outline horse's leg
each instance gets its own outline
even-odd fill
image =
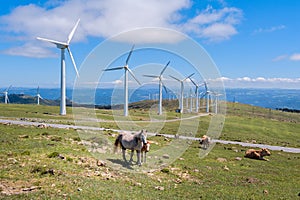
[[[145,154],[142,150],[141,152],[141,162],[144,162],[144,154]]]
[[[133,162],[133,158],[134,150],[131,150],[131,153],[129,162]]]
[[[124,161],[127,162],[125,154],[126,150],[127,149],[122,148],[122,152]]]
[[[137,163],[140,167],[141,165],[141,150],[136,150],[137,152]]]
[[[147,152],[145,150],[144,155],[144,163],[146,163],[146,161],[147,155],[146,157]]]

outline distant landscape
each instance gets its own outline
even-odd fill
[[[295,111],[300,110],[300,90],[290,89],[252,89],[246,88],[236,89],[230,88],[226,90],[226,102],[235,102],[257,106],[265,108],[278,109],[283,109],[283,111]],[[17,103],[32,104],[36,103],[36,94],[37,90],[33,88],[12,88],[9,93],[9,98],[11,103]],[[95,96],[95,102],[85,102],[88,104],[97,105],[100,107],[109,107],[111,103],[111,96],[114,89],[97,89]],[[59,105],[60,91],[59,89],[51,88],[45,88],[47,89],[40,88],[40,94],[46,101],[41,100],[41,104],[48,105]],[[144,100],[154,100],[157,95],[157,88],[149,88],[145,89],[141,88],[141,89],[135,91],[130,97],[129,102],[136,102]],[[172,92],[168,94],[163,91],[163,99],[177,99],[176,95]],[[71,105],[72,95],[73,89],[67,89],[67,96],[68,102],[66,104]],[[0,102],[4,102],[3,95],[0,95]],[[120,96],[124,93],[120,92]],[[6,89],[0,89],[1,91]],[[123,102],[120,100],[120,104]]]

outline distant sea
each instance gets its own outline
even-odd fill
[[[274,109],[279,108],[284,108],[295,109],[300,110],[300,90],[292,89],[248,89],[234,89],[228,88],[230,89],[226,89],[226,100],[229,102],[235,102],[268,108]],[[130,102],[135,102],[148,99],[158,99],[158,94],[157,88],[152,88],[142,89],[144,88],[133,91],[130,95]],[[113,89],[97,89],[95,95],[95,104],[100,105],[110,105],[112,101],[111,97],[113,93]],[[44,99],[48,99],[55,100],[60,98],[60,89],[46,89],[40,88],[40,94]],[[28,95],[35,96],[37,92],[36,88],[11,88],[8,94],[24,94]],[[117,100],[113,100],[113,104],[122,103],[123,96],[123,91],[121,90],[116,92],[120,96]],[[167,94],[163,91],[163,99],[172,99],[176,98],[175,94]],[[72,89],[67,89],[67,98],[72,99]],[[0,91],[4,91],[3,87]],[[82,103],[88,103],[86,102],[79,102]]]

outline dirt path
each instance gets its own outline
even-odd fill
[[[98,127],[82,126],[71,125],[57,124],[44,123],[36,122],[23,121],[19,120],[14,120],[0,119],[0,123],[5,124],[26,125],[33,126],[37,126],[44,125],[48,127],[54,128],[69,129],[69,128],[76,129],[99,131],[100,130],[110,130],[118,132],[120,132],[124,130],[119,130],[102,128]],[[225,144],[235,144],[243,146],[261,148],[267,148],[271,150],[281,151],[295,153],[300,153],[300,148],[294,148],[288,147],[276,146],[261,144],[248,143],[242,142],[231,141],[219,140],[215,139],[211,141],[214,142]],[[199,140],[200,138],[191,137],[185,136],[180,136],[181,139],[194,140]],[[165,137],[174,138],[174,135],[163,134],[159,134]],[[148,133],[148,135],[153,136],[157,135],[156,134],[156,133]]]

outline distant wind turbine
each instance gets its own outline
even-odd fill
[[[175,77],[170,75],[170,77],[178,81],[178,83],[179,81],[181,85],[180,100],[180,113],[184,112],[183,111],[183,99],[184,95],[183,97],[184,87],[184,81],[185,81],[189,78],[195,74],[193,72],[192,74],[188,76],[181,80]]]
[[[80,19],[79,18],[72,30],[68,36],[67,42],[61,42],[49,39],[48,39],[37,37],[37,39],[55,44],[57,47],[57,48],[61,49],[61,92],[60,111],[60,115],[66,115],[66,83],[65,64],[65,49],[69,50],[68,51],[75,70],[78,78],[79,76],[78,71],[73,56],[69,47],[70,42],[72,39],[75,32],[80,21]]]
[[[161,72],[160,71],[160,75],[143,75],[146,77],[158,78],[159,82],[159,98],[158,111],[158,115],[161,115],[162,113],[162,86],[165,90],[167,94],[167,90],[164,84],[163,85],[162,76],[164,72],[168,66],[170,62],[170,60],[165,66]]]
[[[39,86],[37,89],[37,96],[36,94],[37,100],[37,105],[41,104],[40,103],[40,99],[43,99],[40,94],[39,91]]]
[[[210,102],[210,97],[211,91],[209,91],[207,86],[207,82],[204,82],[205,90],[204,96],[206,96],[206,112],[209,113],[209,108],[210,104],[209,106]]]
[[[204,85],[206,84],[204,83],[200,84],[196,84],[190,77],[191,82],[195,85],[196,89],[195,87],[196,102],[196,113],[198,113],[199,109],[199,90],[198,92],[199,87],[203,86]]]
[[[8,92],[12,86],[11,84],[4,92],[1,93],[4,95],[4,103],[7,104],[9,103]]]
[[[140,86],[141,84],[135,76],[131,70],[128,66],[128,63],[133,51],[134,47],[134,45],[133,45],[129,54],[127,58],[124,66],[122,67],[117,67],[103,70],[106,71],[112,71],[117,70],[124,69],[124,116],[128,116],[128,71],[131,75],[136,81]]]
[[[212,94],[215,98],[215,112],[217,115],[218,111],[219,97],[223,95],[222,94],[214,92],[212,92]]]

